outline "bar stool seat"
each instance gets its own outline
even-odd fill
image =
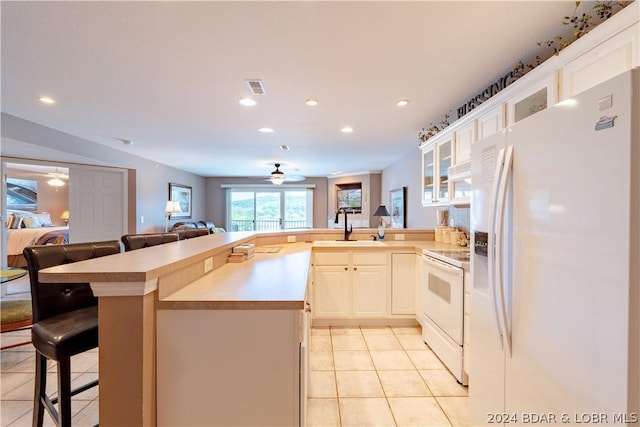
[[[32,328],[32,335],[33,343],[40,353],[50,359],[58,361],[92,349],[98,347],[98,314],[97,305],[54,316],[35,323]]]
[[[95,242],[55,245],[31,246],[24,248],[23,253],[28,265],[31,286],[33,318],[34,322],[31,331],[33,344],[36,350],[36,370],[32,427],[42,427],[45,409],[50,413],[58,427],[71,427],[71,397],[97,385],[99,380],[92,381],[73,390],[71,388],[71,357],[91,349],[98,347],[98,303],[88,283],[56,283],[40,282],[39,273],[41,269],[119,253],[121,248],[118,240],[103,242]],[[58,398],[51,398],[46,394],[47,360],[56,361],[58,373]],[[57,403],[60,409],[54,408]]]

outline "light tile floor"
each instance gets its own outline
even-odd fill
[[[32,415],[34,392],[35,350],[32,344],[22,346],[0,351],[0,427],[30,427],[32,423]],[[73,426],[95,426],[98,422],[98,388],[95,387],[73,397],[72,402],[72,410],[74,415],[72,421]],[[98,377],[98,349],[72,357],[71,363],[72,371],[72,388],[91,381]],[[28,276],[24,277],[7,283],[7,293],[2,300],[30,299]],[[0,335],[0,342],[3,346],[30,340],[30,330],[14,331]],[[47,391],[55,396],[57,388],[57,369],[55,363],[50,362],[47,377]],[[50,416],[45,412],[43,425],[47,427],[55,425]]]
[[[422,342],[419,327],[329,327],[312,329],[311,344],[308,410],[308,427],[325,426],[339,427],[354,426],[362,427],[405,426],[435,427],[444,426],[468,426],[467,401],[467,389],[459,384],[428,347]],[[35,351],[32,344],[1,351],[0,356],[0,427],[31,426],[34,379]],[[98,423],[98,389],[94,388],[74,396],[72,405],[74,427],[93,426]],[[72,387],[98,377],[98,350],[75,356],[72,360]],[[1,334],[2,345],[29,340],[29,330]],[[28,298],[28,280],[25,284],[17,281],[11,285],[13,292],[2,299]],[[48,390],[52,392],[57,389],[56,367],[51,363],[48,375]],[[45,426],[54,426],[52,419],[45,413]]]
[[[311,344],[311,369],[309,381],[308,422],[309,427],[326,426],[337,427],[356,426],[360,427],[405,426],[435,427],[444,426],[468,426],[467,388],[459,384],[452,375],[422,340],[419,327],[317,327],[312,329]]]

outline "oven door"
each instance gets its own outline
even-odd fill
[[[463,276],[463,269],[430,257],[422,255],[426,285],[424,313],[429,318],[458,345],[463,346],[463,301],[464,297]]]

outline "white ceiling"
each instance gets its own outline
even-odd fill
[[[540,49],[536,43],[570,29],[562,24],[562,18],[573,11],[574,1],[466,1],[399,1],[173,2],[1,2],[2,36],[2,111],[105,145],[204,176],[267,176],[277,161],[285,173],[309,176],[329,176],[333,170],[348,173],[383,169],[416,148],[419,129],[440,121],[448,110],[456,108],[510,70],[517,61],[534,56]],[[250,94],[245,79],[262,79],[267,95],[254,97],[259,105],[245,108],[237,102]],[[56,99],[56,105],[43,105],[36,98],[45,94]],[[306,98],[319,98],[320,105],[310,108],[303,103]],[[394,104],[397,99],[410,99],[409,105],[401,109]],[[271,135],[256,131],[262,126],[276,129]],[[356,129],[351,135],[339,132],[346,125]],[[134,144],[125,146],[119,139],[133,140]],[[278,149],[283,144],[291,146],[288,152]]]

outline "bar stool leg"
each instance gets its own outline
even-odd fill
[[[47,358],[36,351],[36,364],[35,387],[34,398],[33,419],[32,423],[33,427],[42,427],[45,408],[43,402],[46,391]]]
[[[72,416],[71,409],[71,362],[69,356],[59,361],[58,363],[59,405],[59,427],[71,427],[71,420]]]

